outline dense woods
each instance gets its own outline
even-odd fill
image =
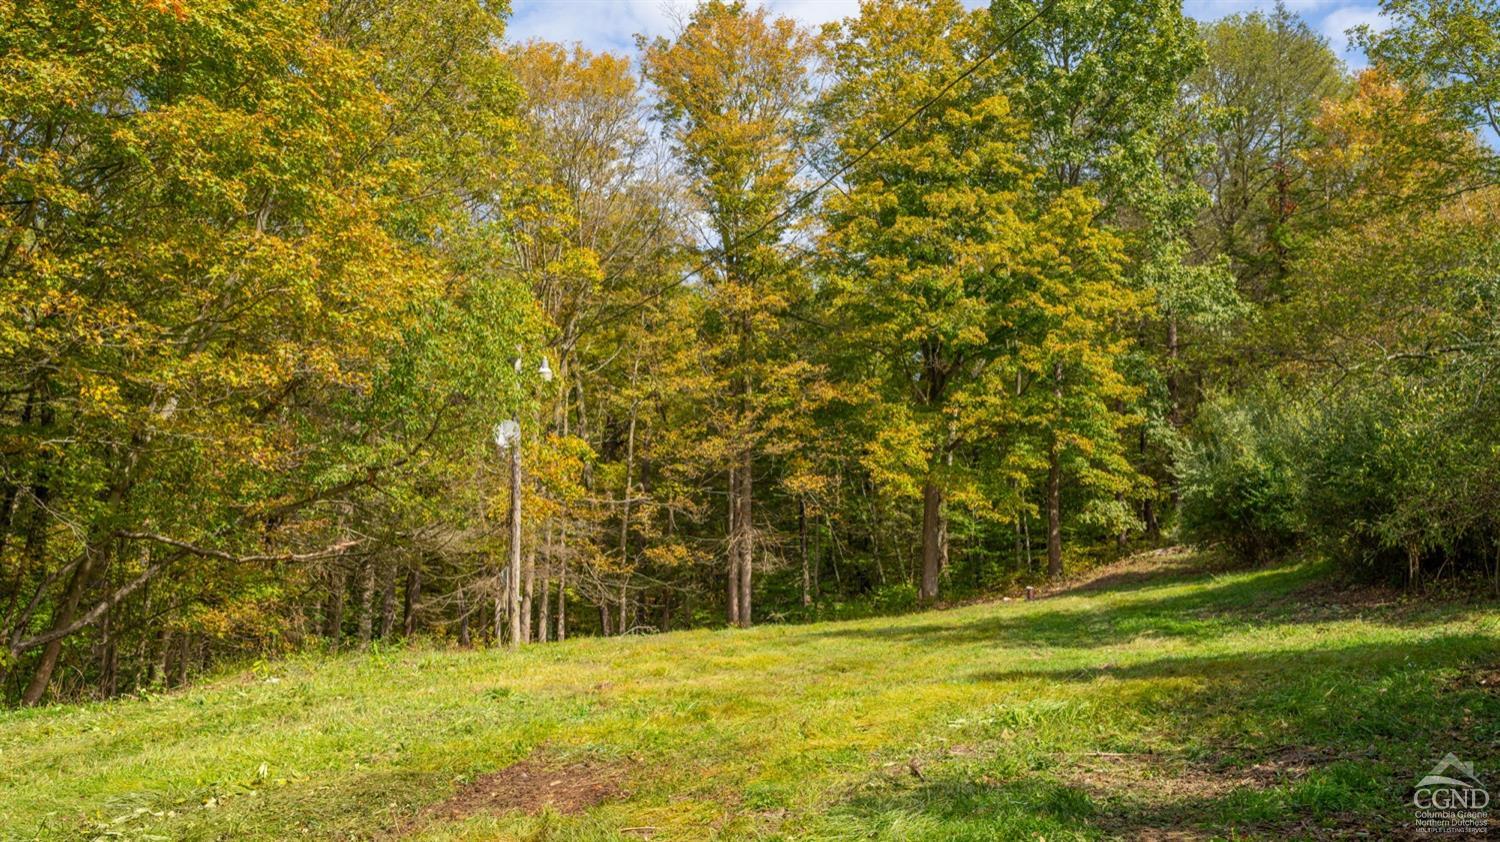
[[[857,16],[814,32],[753,5],[709,0],[631,57],[505,38],[506,7],[482,0],[0,3],[0,695],[8,704],[115,694],[178,684],[216,664],[310,647],[369,647],[421,635],[475,646],[843,616],[946,601],[1058,577],[1129,548],[1181,537],[1261,562],[1297,552],[1327,554],[1355,574],[1420,588],[1437,578],[1500,590],[1500,10],[1479,0],[1384,0],[1391,28],[1355,33],[1372,66],[1356,74],[1286,8],[1197,24],[1172,0],[1002,0],[973,12],[955,0],[868,0]],[[521,499],[511,499],[511,458],[491,432],[504,419],[517,425]]]

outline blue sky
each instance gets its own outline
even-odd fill
[[[509,27],[511,39],[539,38],[565,42],[580,42],[592,49],[634,53],[633,36],[638,32],[649,36],[670,34],[674,27],[674,17],[691,9],[694,0],[513,0],[513,15]],[[1364,66],[1363,56],[1349,47],[1344,31],[1359,24],[1380,22],[1377,0],[1286,0],[1286,5],[1309,22],[1354,67]],[[859,0],[760,0],[776,12],[814,25],[856,13]],[[1253,9],[1269,9],[1275,0],[1186,0],[1185,9],[1189,15],[1205,20]],[[985,5],[989,0],[963,0],[969,6]]]

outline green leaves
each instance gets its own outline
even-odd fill
[[[1126,415],[1118,410],[1136,396],[1115,365],[1128,343],[1129,322],[1146,303],[1125,285],[1123,243],[1100,225],[1101,206],[1088,190],[1054,183],[1054,155],[1064,154],[1040,120],[1026,121],[1026,107],[1047,111],[1031,88],[1016,84],[1020,70],[1009,53],[980,65],[927,111],[864,158],[846,175],[846,188],[826,199],[821,247],[827,271],[828,318],[857,341],[840,349],[851,356],[842,371],[875,381],[864,464],[881,485],[908,497],[931,478],[954,503],[989,518],[1023,517],[1026,497],[1040,480],[1042,441],[1058,437],[1071,470],[1090,493],[1115,493],[1133,472],[1118,455]],[[1005,27],[952,2],[867,4],[859,18],[844,22],[828,51],[834,78],[820,111],[846,160],[949,80],[965,72]],[[1051,383],[1059,365],[1067,372],[1058,390]]]
[[[1393,25],[1378,32],[1361,26],[1356,39],[1376,63],[1408,87],[1414,95],[1426,100],[1434,110],[1463,127],[1489,133],[1492,149],[1496,133],[1500,133],[1500,70],[1495,62],[1500,53],[1500,9],[1482,0],[1384,0],[1381,5],[1382,13],[1393,21]]]
[[[6,121],[0,248],[0,334],[14,339],[2,351],[0,425],[7,451],[0,482],[25,500],[0,537],[6,587],[43,590],[34,608],[7,619],[22,637],[48,623],[65,627],[81,597],[51,593],[71,557],[98,558],[85,605],[106,598],[122,579],[157,563],[151,546],[116,539],[115,532],[159,533],[208,551],[265,555],[266,545],[296,549],[337,540],[325,497],[347,512],[358,489],[396,487],[425,467],[451,462],[416,458],[465,446],[450,436],[468,411],[493,407],[454,396],[502,396],[515,344],[539,337],[533,303],[494,263],[504,232],[485,225],[472,208],[503,189],[488,155],[510,143],[517,95],[493,43],[500,20],[471,4],[393,4],[349,31],[320,4],[279,3],[163,5],[42,3],[0,6],[0,110]],[[235,616],[239,594],[251,605],[262,568],[229,569],[177,567],[167,591],[185,606],[203,599],[219,617]],[[10,542],[13,527],[34,537]]]

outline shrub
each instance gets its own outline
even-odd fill
[[[1295,430],[1286,404],[1262,392],[1249,399],[1216,398],[1204,404],[1190,434],[1178,447],[1176,467],[1182,499],[1181,524],[1185,538],[1200,543],[1222,543],[1235,555],[1247,561],[1264,562],[1292,549],[1304,533],[1300,509],[1300,473],[1295,464]]]
[[[1301,448],[1307,477],[1304,505],[1308,525],[1321,550],[1350,569],[1372,576],[1415,583],[1426,573],[1452,569],[1483,573],[1497,557],[1500,509],[1500,432],[1491,397],[1460,371],[1449,376],[1414,382],[1396,376],[1349,391],[1320,411]]]
[[[1274,385],[1208,401],[1177,451],[1184,537],[1199,543],[1221,543],[1241,559],[1263,563],[1305,543],[1359,576],[1416,584],[1426,576],[1448,572],[1495,576],[1500,586],[1500,400],[1475,369],[1450,369],[1404,377],[1396,374],[1345,382],[1338,388],[1296,399]]]

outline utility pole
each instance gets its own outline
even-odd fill
[[[520,435],[517,429],[516,441],[509,449],[510,457],[511,504],[510,509],[510,537],[507,590],[507,605],[509,616],[510,649],[519,648],[521,641],[522,618],[520,612],[519,585],[521,569],[521,542],[522,538],[521,513],[522,475]]]
[[[510,490],[509,525],[510,540],[504,578],[504,601],[509,628],[509,648],[517,648],[520,643],[519,589],[518,585],[521,549],[521,500],[522,478],[521,455],[521,437],[519,423],[511,418],[496,424],[494,431],[494,440],[502,455],[509,459]],[[499,628],[497,615],[497,637]]]
[[[520,596],[522,525],[522,437],[519,423],[512,418],[497,423],[493,431],[494,440],[498,448],[509,456],[510,494],[509,530],[510,537],[505,590],[505,600],[508,616],[509,648],[518,649],[522,642],[522,622]],[[544,356],[536,372],[544,382],[550,382],[554,374]],[[518,376],[523,373],[522,351],[518,346],[514,367]]]

